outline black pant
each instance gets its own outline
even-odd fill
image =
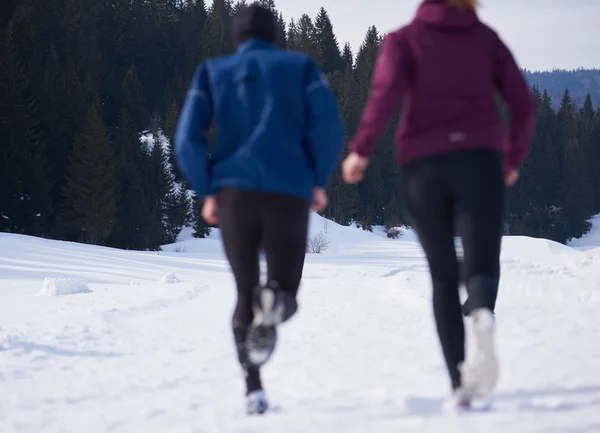
[[[503,220],[506,197],[502,156],[498,153],[485,150],[467,150],[424,159],[407,164],[403,169],[403,186],[408,216],[418,236],[428,261],[433,287],[433,305],[438,333],[453,387],[461,386],[458,366],[465,358],[465,346],[464,328],[459,296],[459,285],[461,274],[469,296],[468,307],[470,311],[481,308],[494,310],[499,282],[501,241],[503,233]],[[454,238],[455,231],[462,239],[465,260],[460,271],[455,249]]]
[[[224,248],[236,282],[237,290],[237,301],[232,320],[233,332],[239,360],[246,373],[247,393],[261,388],[258,369],[250,365],[245,345],[247,330],[253,319],[252,300],[253,292],[260,282],[259,251],[264,251],[267,263],[267,282],[276,282],[281,290],[287,294],[286,298],[295,300],[301,280],[306,252],[308,220],[310,204],[306,200],[293,196],[256,191],[223,188],[219,194],[219,222]],[[295,312],[295,302],[294,309],[286,311],[285,321]]]

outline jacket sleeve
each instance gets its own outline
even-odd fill
[[[306,147],[313,165],[314,177],[314,185],[319,187],[326,188],[337,165],[343,144],[345,129],[340,117],[337,102],[325,76],[312,59],[308,59],[308,69],[304,88],[307,110],[307,128],[304,136]]]
[[[208,143],[205,136],[212,119],[212,102],[206,65],[198,66],[187,94],[185,102],[181,112],[175,135],[175,150],[177,163],[183,175],[201,198],[210,194],[210,179],[208,155]]]
[[[527,82],[510,51],[498,37],[494,58],[495,78],[497,90],[501,93],[508,107],[510,116],[510,128],[505,143],[505,168],[507,172],[519,168],[525,159],[530,149],[532,136],[535,128],[535,106],[532,93]]]
[[[394,113],[398,109],[407,86],[409,61],[403,49],[402,34],[388,34],[383,41],[377,59],[371,82],[369,98],[363,111],[356,135],[350,145],[350,151],[365,157],[370,157],[374,150],[377,140],[382,136]]]

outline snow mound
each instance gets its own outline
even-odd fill
[[[160,279],[160,283],[174,284],[183,282],[182,281],[182,280],[177,277],[175,273],[171,272],[170,272],[166,274]]]
[[[504,236],[503,243],[502,255],[508,257],[518,257],[521,259],[527,259],[535,261],[544,260],[553,260],[563,261],[568,258],[577,258],[581,257],[582,252],[557,242],[551,240],[540,238],[534,238],[523,236]]]
[[[57,278],[45,277],[42,289],[39,294],[49,296],[59,296],[75,294],[87,293],[91,292],[85,279],[73,278]]]

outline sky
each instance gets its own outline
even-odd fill
[[[482,0],[482,6],[479,11],[480,19],[495,29],[512,51],[521,67],[534,71],[541,70],[587,68],[600,68],[600,0]],[[350,42],[354,52],[358,49],[368,28],[374,24],[381,33],[387,33],[409,22],[412,18],[420,1],[416,0],[275,0],[278,10],[282,12],[286,22],[305,13],[314,18],[322,6],[326,9],[330,17],[341,49],[346,42]]]

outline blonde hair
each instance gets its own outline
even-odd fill
[[[448,3],[452,6],[462,11],[468,10],[471,9],[476,9],[479,5],[479,1],[477,0],[447,0]]]

